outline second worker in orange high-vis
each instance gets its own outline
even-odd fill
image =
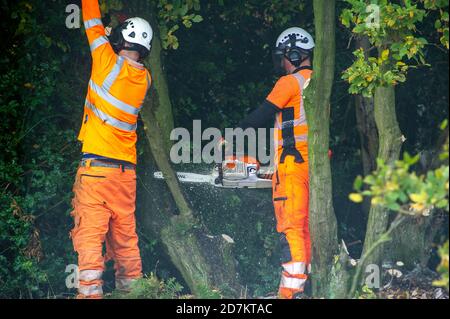
[[[309,228],[309,188],[308,165],[308,128],[302,93],[309,83],[312,73],[311,60],[314,47],[314,41],[311,35],[301,28],[293,27],[284,31],[277,40],[273,56],[276,68],[284,75],[278,80],[273,89],[262,105],[246,117],[238,126],[243,129],[263,127],[268,120],[275,117],[275,172],[273,176],[273,202],[277,224],[277,231],[282,234],[281,238],[283,247],[282,258],[282,272],[279,290],[279,297],[285,299],[292,299],[297,294],[303,292],[310,271],[311,255],[311,248]]]
[[[79,139],[82,143],[82,156],[74,186],[73,212],[74,227],[71,232],[74,248],[78,255],[79,279],[78,298],[99,298],[103,297],[102,278],[106,260],[113,259],[115,264],[116,289],[127,291],[135,280],[142,277],[142,269],[135,218],[136,180],[136,148],[137,136],[136,132],[138,115],[151,84],[151,75],[141,62],[150,53],[153,31],[148,22],[140,18],[132,18],[127,20],[112,31],[109,38],[102,23],[98,0],[82,0],[83,19],[92,57],[92,72],[88,87]],[[106,255],[103,257],[103,245],[106,241]]]

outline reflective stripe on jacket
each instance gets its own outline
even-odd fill
[[[151,77],[149,71],[140,64],[121,56],[116,55],[106,36],[105,29],[102,23],[98,0],[82,0],[82,6],[84,23],[92,56],[92,72],[88,87],[88,91],[85,103],[83,121],[78,139],[83,142],[83,152],[136,163],[136,146],[137,136],[136,132],[138,116],[148,90],[151,84]]]
[[[267,98],[267,100],[282,110],[276,115],[274,141],[275,139],[276,163],[283,162],[286,155],[291,155],[296,156],[296,162],[307,161],[308,155],[308,126],[304,106],[303,95],[303,90],[307,87],[313,70],[309,69],[302,69],[296,73],[285,76],[279,79],[274,88]]]

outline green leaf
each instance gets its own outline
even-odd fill
[[[354,189],[357,191],[361,190],[361,188],[363,184],[363,178],[360,176],[359,176],[355,179],[354,184]]]
[[[369,175],[364,178],[364,183],[368,184],[369,185],[374,185],[376,182],[375,178],[371,175]]]
[[[399,211],[401,207],[400,206],[398,203],[394,202],[395,203],[388,203],[387,206],[390,210],[397,211]]]
[[[192,20],[194,23],[198,23],[203,21],[203,17],[199,15],[195,15]]]
[[[189,29],[190,28],[192,27],[192,22],[189,20],[183,20],[183,23],[185,27]]]
[[[352,12],[350,10],[346,9],[347,10],[343,10],[341,17],[341,21],[344,26],[348,28],[350,27],[350,24],[352,20],[353,16]]]
[[[420,155],[419,154],[415,155],[417,156],[411,157],[408,152],[405,152],[404,155],[404,162],[405,162],[410,166],[411,166],[417,163],[420,159]]]
[[[363,196],[361,194],[357,193],[353,193],[349,195],[349,199],[354,202],[357,203],[361,203],[363,200]]]
[[[381,57],[382,61],[386,61],[389,57],[390,51],[389,49],[384,49],[381,55]]]

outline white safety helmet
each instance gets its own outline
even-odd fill
[[[299,48],[307,51],[312,50],[315,46],[314,40],[312,36],[308,32],[301,28],[297,27],[291,27],[281,33],[277,40],[276,45],[277,48],[281,46],[288,48],[295,46]],[[294,39],[295,40],[291,40],[291,38]]]
[[[128,19],[125,21],[126,27],[122,29],[122,35],[125,40],[130,43],[138,44],[144,46],[149,52],[151,48],[151,43],[153,36],[153,31],[150,25],[147,21],[143,19],[138,17]]]
[[[150,52],[151,48],[151,42],[153,38],[153,31],[150,25],[147,21],[143,19],[138,17],[128,19],[112,31],[111,35],[109,36],[111,44],[116,52],[117,53],[124,49],[132,51],[137,51],[140,55],[141,59],[145,58]],[[125,41],[126,42],[132,46],[126,45]]]
[[[273,52],[273,59],[277,73],[283,74],[285,72],[284,68],[283,59],[287,58],[294,66],[298,67],[307,59],[311,57],[315,46],[314,39],[308,32],[301,28],[297,27],[291,27],[281,33],[276,42],[274,51]]]

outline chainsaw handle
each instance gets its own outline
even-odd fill
[[[227,156],[227,152],[230,148],[234,151],[233,152],[231,155],[232,157],[236,156],[236,153],[233,148],[233,144],[231,141],[231,143],[224,138],[222,137],[219,142],[215,145],[216,151],[221,151],[221,160],[222,162],[226,160]]]
[[[215,182],[214,180],[215,185],[219,185],[219,184],[223,186],[223,168],[221,163],[220,163],[216,164],[216,165],[218,172],[218,176],[215,180]]]

